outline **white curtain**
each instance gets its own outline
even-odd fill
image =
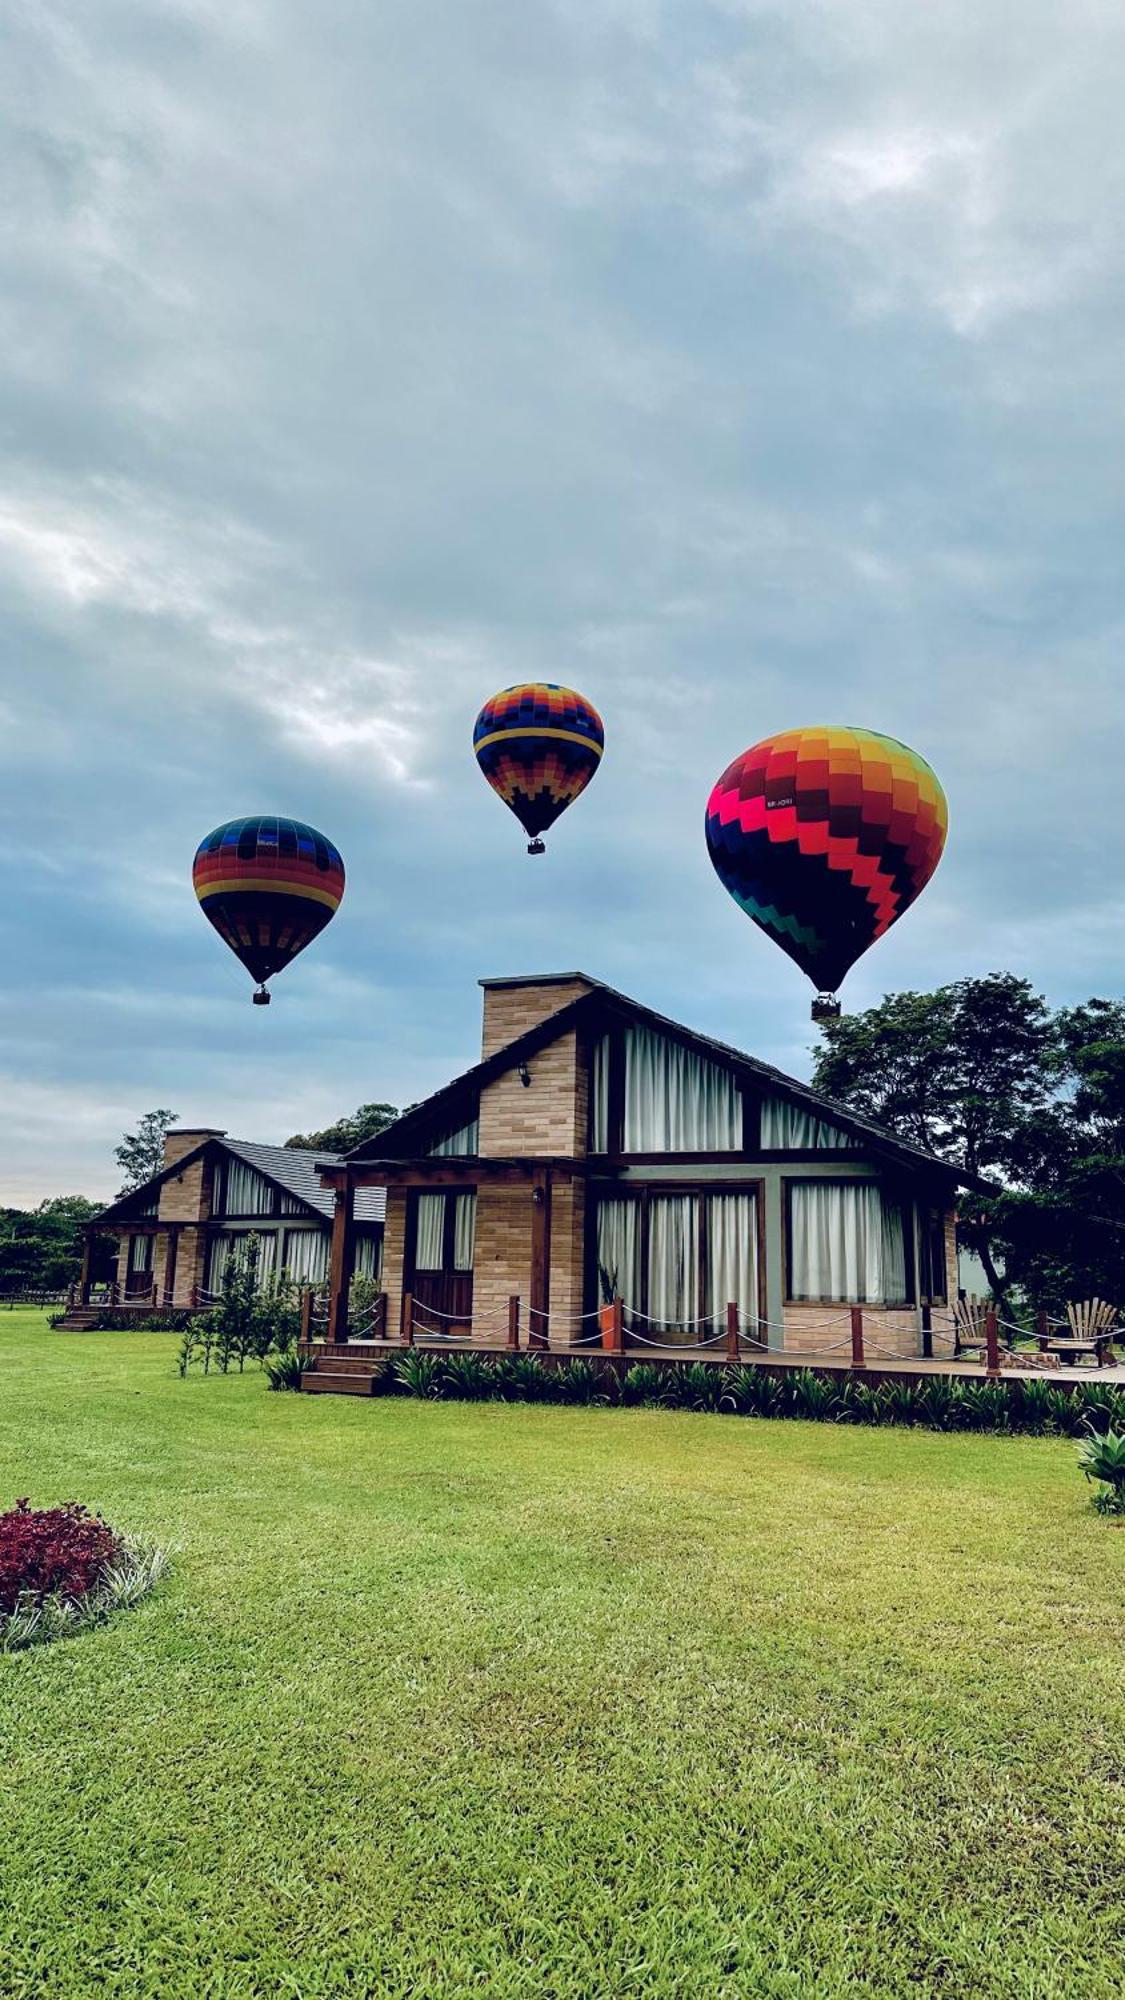
[[[607,1287],[620,1296],[628,1307],[639,1308],[642,1302],[640,1260],[640,1202],[629,1199],[599,1200],[597,1210],[597,1256],[599,1268],[599,1301],[603,1298]]]
[[[284,1252],[284,1266],[288,1276],[298,1284],[318,1285],[327,1275],[329,1260],[330,1238],[328,1230],[292,1230],[286,1230]]]
[[[794,1182],[788,1187],[791,1242],[790,1293],[795,1300],[822,1300],[891,1305],[906,1304],[906,1253],[901,1205],[887,1200],[876,1184],[840,1185],[827,1182]]]
[[[596,1044],[593,1055],[591,1094],[591,1122],[590,1147],[595,1154],[609,1151],[609,1107],[610,1037],[602,1036]]]
[[[280,1191],[278,1198],[278,1213],[284,1216],[291,1216],[307,1214],[309,1205],[296,1196]]]
[[[479,1115],[457,1131],[447,1135],[430,1149],[430,1156],[475,1156],[479,1151]]]
[[[756,1325],[758,1314],[758,1204],[753,1194],[725,1194],[707,1197],[707,1309],[717,1329],[726,1325],[726,1307],[731,1301],[739,1305],[742,1328],[751,1332]]]
[[[147,1235],[133,1235],[130,1241],[129,1266],[130,1271],[144,1273],[152,1270],[154,1237]]]
[[[381,1233],[369,1233],[357,1236],[354,1269],[355,1275],[377,1281],[381,1278],[383,1238]]]
[[[417,1232],[415,1264],[419,1271],[440,1271],[443,1266],[445,1207],[445,1195],[438,1193],[428,1193],[419,1195],[417,1205]]]
[[[220,1212],[228,1216],[269,1214],[273,1212],[274,1191],[271,1183],[244,1162],[228,1158],[223,1171],[222,1207]]]
[[[742,1098],[731,1074],[680,1044],[642,1027],[628,1028],[625,1038],[625,1117],[624,1148],[626,1152],[675,1152],[738,1151],[742,1145]]]
[[[213,1236],[209,1249],[206,1282],[206,1289],[217,1294],[221,1289],[226,1266],[231,1256],[243,1256],[250,1239],[257,1232],[249,1231],[226,1231]],[[276,1267],[277,1236],[276,1231],[258,1234],[258,1284],[268,1284],[272,1278]]]
[[[475,1243],[476,1203],[476,1192],[455,1195],[453,1268],[459,1272],[471,1272],[473,1268]]]
[[[767,1150],[827,1150],[846,1149],[852,1146],[852,1140],[842,1129],[818,1119],[810,1112],[792,1103],[774,1098],[766,1098],[761,1104],[761,1147]]]
[[[648,1314],[658,1334],[662,1326],[672,1329],[685,1327],[699,1318],[699,1200],[693,1195],[652,1197],[649,1207]]]

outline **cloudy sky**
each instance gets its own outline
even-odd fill
[[[800,1073],[809,1063],[808,987],[718,888],[701,843],[701,809],[725,762],[763,734],[808,720],[862,723],[905,738],[934,763],[951,798],[951,846],[926,897],[848,980],[848,1003],[1001,965],[1029,975],[1055,1000],[1121,990],[1123,317],[1125,11],[1108,0],[377,0],[9,0],[0,29],[3,218],[0,236],[0,800],[8,884],[0,909],[0,1202],[115,1190],[114,1139],[150,1105],[271,1140],[375,1098],[416,1099],[477,1055],[480,974],[579,967]],[[331,932],[280,980],[268,1013],[193,904],[189,863],[200,836],[232,814],[282,809],[323,827],[346,854],[349,892]],[[597,781],[536,864],[471,760],[470,725],[483,697],[523,677],[572,681],[606,716],[609,751]]]

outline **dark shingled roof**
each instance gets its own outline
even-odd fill
[[[674,1038],[733,1071],[753,1088],[770,1092],[851,1133],[863,1145],[900,1165],[943,1178],[963,1186],[987,1189],[990,1183],[955,1166],[852,1109],[742,1051],[663,1016],[585,974],[571,974],[566,979],[586,979],[592,991],[568,1003],[470,1069],[372,1139],[363,1142],[346,1157],[353,1163],[421,1151],[424,1138],[441,1124],[456,1122],[457,1110],[481,1088],[568,1031],[588,1022],[595,1025],[610,1016],[644,1025]],[[540,980],[481,980],[482,986],[558,983],[555,975]]]
[[[137,1205],[159,1190],[165,1180],[182,1172],[209,1144],[237,1158],[303,1202],[329,1223],[334,1211],[334,1191],[321,1185],[317,1162],[333,1165],[342,1162],[342,1156],[307,1150],[240,1141],[212,1134],[191,1152],[146,1183],[112,1204],[96,1220],[124,1219],[129,1212],[136,1213]],[[355,1216],[360,1224],[379,1225],[385,1221],[386,1191],[377,1187],[356,1191]]]

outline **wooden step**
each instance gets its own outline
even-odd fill
[[[89,1311],[76,1310],[68,1313],[55,1330],[57,1331],[90,1330],[95,1327],[102,1316],[102,1312],[93,1310]]]
[[[370,1396],[374,1393],[374,1375],[370,1368],[362,1372],[355,1369],[325,1369],[318,1366],[303,1373],[301,1380],[301,1388],[304,1393],[330,1393]]]

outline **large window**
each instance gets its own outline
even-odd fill
[[[303,1229],[291,1228],[285,1231],[283,1254],[283,1267],[290,1279],[299,1284],[314,1285],[320,1284],[328,1274],[330,1246],[330,1236],[327,1229],[307,1228]]]
[[[379,1282],[382,1270],[383,1231],[368,1231],[358,1236],[356,1241],[354,1275]]]
[[[842,1183],[820,1180],[788,1183],[788,1291],[790,1300],[900,1306],[909,1302],[911,1290],[903,1203],[888,1197],[876,1182]]]
[[[854,1144],[850,1136],[841,1128],[818,1118],[809,1111],[793,1103],[777,1098],[765,1098],[761,1105],[760,1142],[762,1150],[811,1151],[847,1149]]]
[[[676,1193],[651,1190],[598,1199],[596,1233],[599,1296],[620,1295],[637,1330],[657,1340],[666,1334],[687,1334],[701,1323],[719,1332],[725,1325],[727,1304],[738,1303],[744,1327],[757,1320],[759,1295],[758,1198],[755,1188],[736,1191]]]
[[[464,1157],[475,1156],[479,1151],[479,1113],[465,1124],[444,1136],[428,1150],[431,1156],[452,1157]]]
[[[476,1194],[471,1191],[463,1193],[423,1193],[417,1196],[414,1268],[417,1273],[472,1272],[475,1246]]]
[[[631,1027],[601,1038],[594,1050],[591,1101],[591,1150],[602,1153],[659,1154],[692,1154],[741,1150],[743,1142],[743,1109],[741,1093],[731,1073],[677,1041],[643,1027]]]
[[[215,1213],[224,1216],[273,1215],[275,1211],[275,1189],[272,1183],[243,1161],[227,1157],[217,1177]]]
[[[151,1272],[153,1265],[153,1255],[154,1237],[150,1234],[136,1234],[131,1237],[130,1242],[128,1266],[130,1273],[142,1274]]]
[[[255,1237],[258,1244],[258,1283],[266,1286],[272,1281],[276,1264],[277,1236],[272,1231],[259,1234],[252,1230],[225,1230],[212,1235],[208,1253],[206,1290],[217,1295],[221,1291],[224,1273],[231,1258],[244,1260],[250,1240]]]

